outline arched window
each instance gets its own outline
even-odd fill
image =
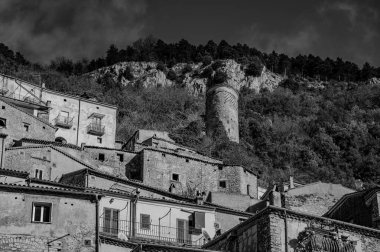
[[[57,142],[66,144],[67,143],[66,139],[65,139],[62,137],[57,137],[55,140],[55,142]]]
[[[6,128],[6,119],[2,118],[0,118],[0,128]]]

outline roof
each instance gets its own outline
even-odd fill
[[[89,200],[93,200],[97,198],[98,197],[102,197],[103,195],[72,189],[62,188],[55,188],[38,186],[22,185],[14,184],[0,183],[0,191],[12,192],[19,193],[24,193],[44,195],[59,196],[61,196],[73,198],[79,198]]]
[[[17,141],[18,142],[23,143],[21,142],[30,143],[45,145],[52,145],[60,147],[73,148],[71,149],[81,150],[81,148],[79,146],[72,144],[63,143],[52,141],[43,140],[39,139],[27,138],[23,138]]]
[[[137,154],[139,152],[128,151],[120,149],[112,148],[97,146],[89,146],[85,145],[84,148],[87,149],[85,148],[94,149],[109,150],[110,150],[122,152],[133,153]]]
[[[50,148],[64,155],[88,168],[93,170],[97,168],[87,163],[86,163],[79,159],[71,155],[52,145],[32,145],[30,146],[26,146],[14,147],[6,148],[7,151],[22,149],[42,148]]]
[[[7,169],[0,168],[0,175],[5,175],[21,178],[27,178],[29,175],[29,173],[24,171],[19,171],[15,170]]]
[[[90,103],[99,104],[110,107],[115,108],[117,108],[117,106],[106,103],[94,101],[94,100],[84,98],[80,96],[76,95],[69,94],[53,90],[44,88],[44,91],[57,94],[68,97],[74,98],[76,99],[85,101]],[[2,76],[16,80],[21,81],[28,84],[36,87],[41,88],[41,86],[39,85],[37,85],[29,81],[23,80],[19,78],[12,76],[7,75],[0,73]]]
[[[0,95],[0,100],[8,105],[21,112],[37,120],[54,129],[58,129],[55,126],[44,120],[42,120],[42,119],[35,116],[24,111],[19,108],[11,103],[7,101],[1,96]]]
[[[62,175],[61,179],[75,175],[83,173],[83,174],[86,173],[114,181],[130,185],[131,186],[137,187],[165,196],[184,201],[192,202],[195,200],[192,198],[190,198],[171,193],[158,188],[152,187],[138,182],[134,180],[133,181],[129,180],[126,178],[121,178],[95,170],[89,169],[82,169],[77,171],[76,171]]]
[[[157,240],[157,243],[151,239],[149,244],[147,240],[139,239],[135,239],[131,238],[131,239],[127,241],[108,236],[100,235],[100,243],[107,244],[115,246],[128,248],[133,249],[140,247],[143,251],[150,252],[182,252],[180,251],[189,252],[217,252],[214,250],[209,250],[198,248],[189,247],[185,247],[181,244],[176,246],[174,243],[170,244],[158,244],[160,241]]]
[[[330,216],[337,210],[348,200],[354,197],[361,196],[365,199],[363,200],[367,200],[369,196],[370,196],[375,192],[379,190],[380,190],[380,187],[377,187],[369,189],[360,191],[347,194],[340,198],[323,216],[325,217],[329,217]]]

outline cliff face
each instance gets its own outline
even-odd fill
[[[166,86],[179,86],[186,87],[193,95],[201,95],[205,94],[206,90],[207,79],[202,74],[206,67],[202,63],[192,64],[179,63],[168,69],[163,69],[154,62],[123,62],[110,66],[99,69],[88,74],[92,78],[97,79],[105,76],[109,76],[123,85],[127,85],[147,87]],[[239,90],[243,86],[259,91],[264,88],[271,91],[283,80],[282,76],[272,73],[264,67],[260,76],[256,77],[246,75],[244,71],[246,66],[238,64],[233,60],[222,60],[222,66],[223,72],[227,74],[229,83]],[[173,81],[173,77],[168,78],[169,72],[177,77]]]

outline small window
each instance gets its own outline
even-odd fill
[[[99,158],[98,156],[99,161],[104,161],[105,159],[105,154],[101,153],[99,153]]]
[[[166,154],[164,153],[162,153],[162,157],[166,157]]]
[[[119,162],[123,162],[124,160],[124,155],[120,153],[117,153],[117,155]]]
[[[97,143],[101,143],[100,144],[102,143],[102,138],[100,137],[97,138]]]
[[[38,203],[34,202],[33,204],[32,215],[32,222],[47,223],[51,223],[51,214],[52,204],[50,203]]]
[[[219,187],[222,188],[226,188],[226,181],[222,180],[223,181],[219,181]]]
[[[64,103],[65,102],[68,100],[64,99]]]
[[[42,179],[43,171],[38,169],[36,169],[35,172],[35,178]]]
[[[179,174],[173,173],[172,176],[172,180],[175,181],[179,181]]]
[[[250,195],[250,185],[247,185],[247,195]]]
[[[189,162],[189,159],[186,159],[186,162]]]
[[[24,129],[27,133],[29,130],[29,124],[25,123],[24,124]]]
[[[5,109],[5,106],[2,106],[2,109]]]
[[[141,226],[140,224],[141,229],[150,229],[150,215],[144,214],[140,214],[140,222]]]
[[[6,119],[2,118],[0,118],[0,128],[6,128]]]

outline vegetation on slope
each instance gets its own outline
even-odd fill
[[[50,66],[33,65],[2,45],[0,53],[0,71],[26,79],[36,81],[34,73],[39,73],[48,87],[56,90],[81,95],[85,89],[87,95],[102,101],[118,105],[118,138],[125,140],[138,128],[145,128],[169,131],[175,139],[181,143],[192,147],[203,153],[220,158],[229,163],[242,164],[261,173],[262,180],[267,181],[285,179],[291,172],[299,181],[306,182],[320,180],[341,183],[352,186],[355,179],[360,178],[368,184],[377,183],[379,178],[380,152],[380,86],[367,84],[363,82],[345,82],[336,80],[352,78],[356,80],[363,78],[366,67],[356,73],[354,78],[344,74],[338,76],[336,68],[323,86],[317,87],[308,82],[295,78],[285,81],[273,93],[263,90],[259,93],[246,89],[241,90],[239,105],[241,144],[229,143],[222,130],[214,140],[204,136],[204,123],[201,115],[204,114],[204,98],[191,96],[183,88],[152,88],[126,87],[107,76],[96,81],[78,75],[87,69],[91,63],[83,63],[81,67],[76,63],[65,59],[53,62]],[[303,74],[313,75],[314,68],[305,67]],[[378,70],[370,66],[370,77],[378,75]],[[214,58],[206,55],[202,60],[211,60]],[[76,70],[67,71],[73,65]],[[252,64],[253,75],[257,72]],[[336,60],[334,66],[339,66]]]

